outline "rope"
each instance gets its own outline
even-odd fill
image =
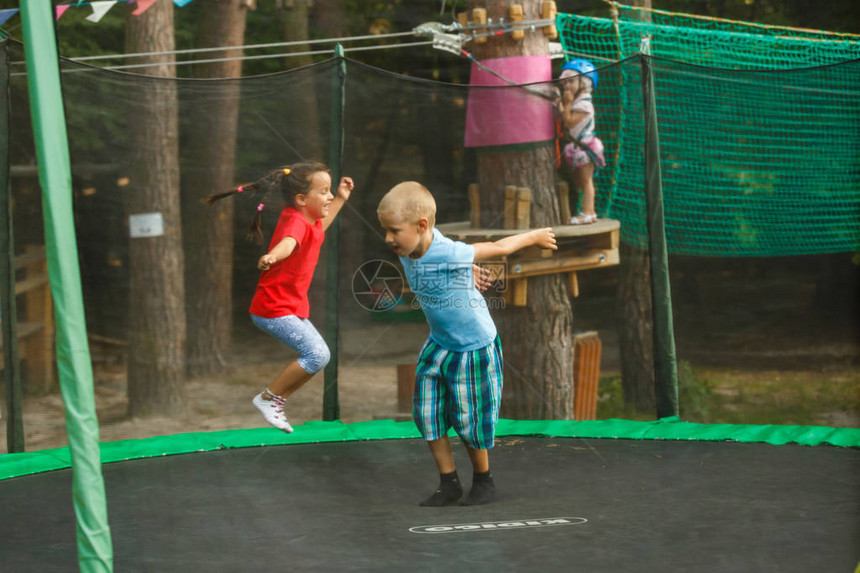
[[[674,12],[651,8],[621,4],[613,0],[602,0],[616,9],[621,8],[644,12],[649,12],[662,15],[704,20],[729,24],[738,23],[738,21],[724,18],[715,17]],[[850,33],[819,30],[784,26],[770,25],[751,22],[744,22],[745,26],[759,27],[763,29],[780,30],[817,34],[842,36],[860,39],[860,35]]]

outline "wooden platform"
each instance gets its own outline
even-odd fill
[[[490,260],[484,265],[492,271],[493,279],[506,282],[505,301],[519,307],[527,303],[527,277],[564,273],[568,275],[570,294],[575,297],[579,295],[577,271],[620,264],[618,251],[620,224],[617,220],[599,219],[595,223],[587,225],[569,225],[553,226],[559,250],[553,251],[532,247],[518,252],[513,255]],[[449,238],[467,243],[490,242],[523,232],[523,229],[488,229],[471,227],[468,221],[437,225],[438,230]]]
[[[26,247],[26,253],[14,257],[14,266],[16,273],[15,296],[23,298],[23,319],[16,324],[16,334],[18,341],[18,359],[24,362],[23,375],[29,391],[37,393],[46,393],[56,381],[56,370],[55,366],[53,308],[48,276],[45,247],[41,246]],[[0,370],[5,368],[3,353],[0,351]],[[0,350],[2,350],[2,343],[0,339]]]

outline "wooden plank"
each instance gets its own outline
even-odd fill
[[[25,296],[25,309],[27,322],[42,322],[44,327],[37,336],[28,337],[22,344],[26,346],[27,360],[27,378],[30,383],[38,385],[42,393],[48,393],[55,379],[54,354],[54,329],[52,299],[50,289],[46,288],[28,291]],[[28,278],[44,278],[46,283],[48,276],[46,258],[41,258],[30,263],[25,270]],[[43,251],[42,247],[30,247],[27,252],[36,253]]]
[[[24,268],[32,263],[39,261],[44,260],[46,256],[45,246],[39,246],[37,247],[30,247],[27,252],[17,256],[14,259],[14,266],[15,270]]]
[[[509,278],[520,277],[538,276],[548,274],[564,273],[613,265],[617,265],[619,261],[618,251],[612,250],[592,250],[585,253],[576,255],[568,255],[560,254],[550,259],[509,260],[507,274]]]
[[[47,274],[39,274],[16,282],[15,291],[16,296],[18,295],[30,293],[43,287],[48,283],[49,279]]]
[[[492,241],[523,232],[516,229],[500,229],[474,228],[470,226],[470,221],[461,221],[437,225],[438,230],[451,239],[470,243],[488,241]],[[556,235],[557,240],[562,240],[570,238],[587,238],[594,235],[609,234],[614,230],[620,229],[620,222],[612,219],[598,219],[595,223],[587,225],[564,225],[552,226],[553,231]]]

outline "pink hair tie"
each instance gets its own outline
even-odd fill
[[[263,203],[259,203],[257,207],[257,208],[258,211],[262,211],[264,207],[264,205]]]
[[[241,185],[237,187],[237,192],[239,193],[243,192],[243,185],[242,187]]]

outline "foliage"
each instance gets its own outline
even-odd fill
[[[704,423],[823,425],[860,427],[860,376],[851,368],[831,371],[742,371],[722,368],[718,369],[694,368],[689,362],[680,361],[678,366],[680,415],[686,421]],[[638,412],[624,403],[620,375],[600,377],[597,419],[619,418],[650,421],[655,415],[651,412]]]

